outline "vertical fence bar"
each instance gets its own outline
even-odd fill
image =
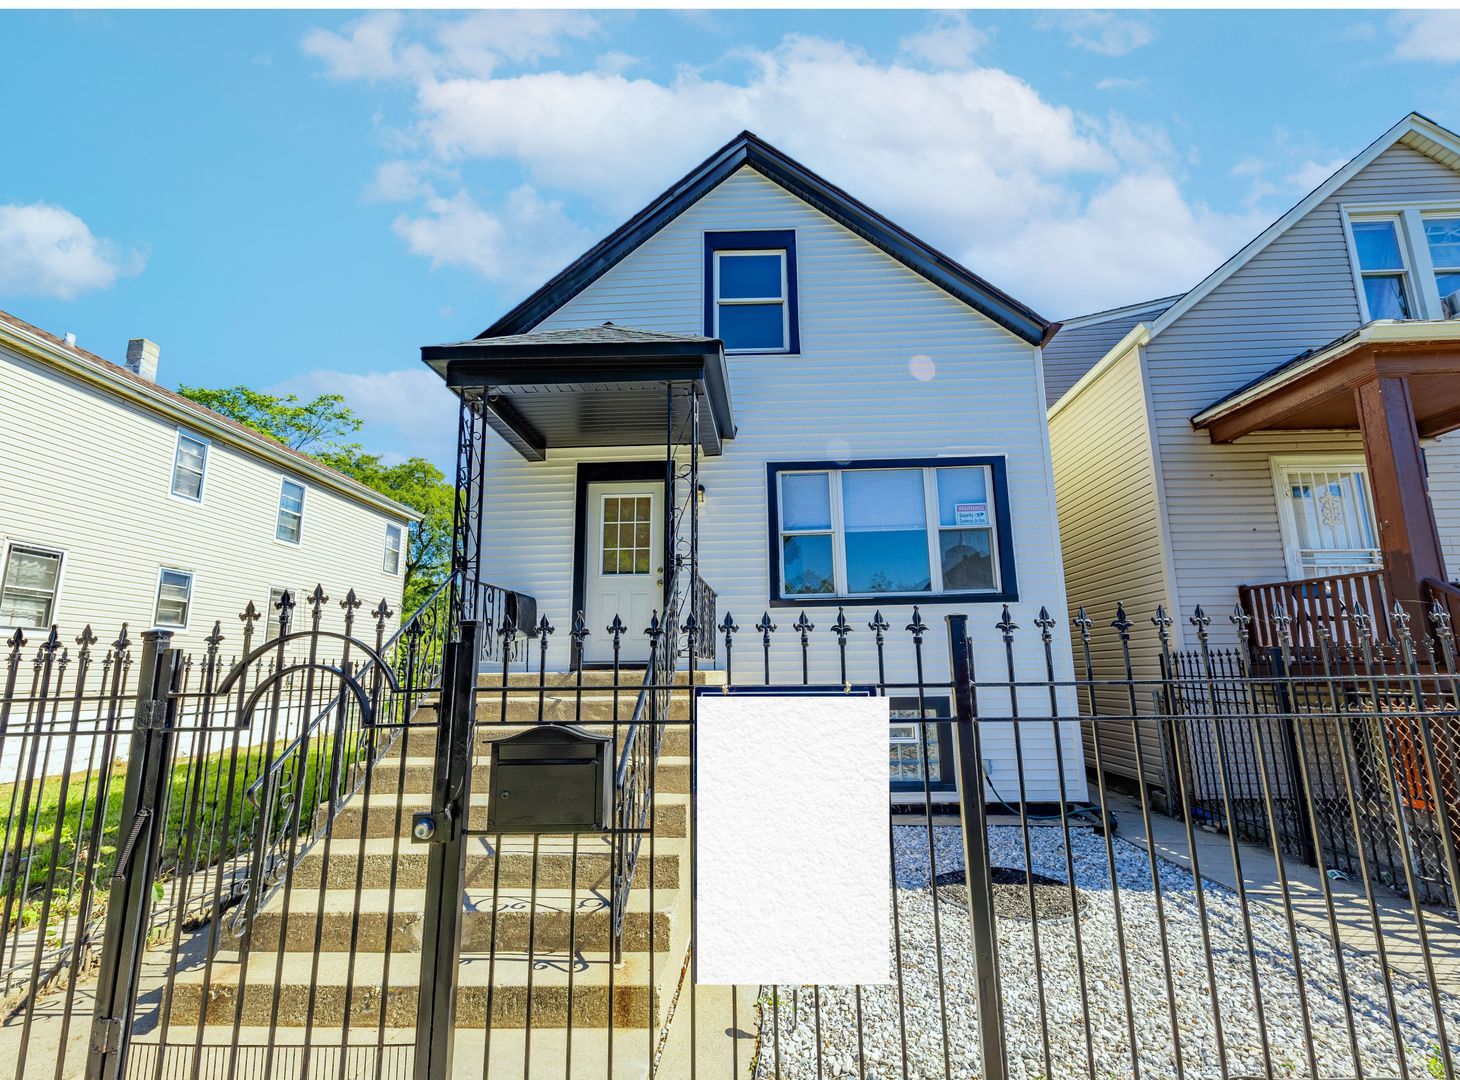
[[[976,1005],[984,1080],[1008,1080],[1007,1051],[1004,1043],[1002,998],[997,960],[998,940],[994,914],[991,876],[987,856],[987,828],[973,680],[966,614],[950,614],[945,617],[949,632],[951,674],[956,721],[954,727],[955,758],[960,805],[965,870],[976,981]]]
[[[151,909],[152,881],[158,860],[162,828],[159,811],[166,798],[172,735],[168,706],[182,654],[171,648],[171,632],[151,629],[143,634],[143,651],[120,819],[126,829],[111,877],[111,889],[98,978],[91,1043],[86,1074],[88,1080],[109,1080],[122,1077]]]
[[[413,827],[414,838],[431,842],[428,860],[417,1017],[415,1080],[446,1080],[451,1077],[459,947],[461,940],[466,851],[464,832],[467,824],[471,734],[474,719],[480,624],[474,620],[459,623],[459,638],[445,646],[434,770],[432,805],[429,815],[418,815]]]

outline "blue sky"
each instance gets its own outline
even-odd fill
[[[161,343],[163,382],[343,390],[367,420],[366,443],[391,454],[424,453],[444,463],[451,452],[449,400],[418,364],[419,345],[469,337],[740,129],[748,127],[1052,318],[1187,289],[1340,164],[1412,109],[1460,128],[1460,12],[735,12],[240,13],[0,13],[7,137],[0,182],[0,307],[115,360],[133,335]]]

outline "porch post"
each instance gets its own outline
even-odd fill
[[[1423,581],[1427,578],[1445,579],[1445,562],[1425,477],[1425,468],[1407,377],[1379,375],[1355,387],[1355,399],[1378,520],[1379,538],[1391,599],[1400,601],[1414,618],[1424,619]]]

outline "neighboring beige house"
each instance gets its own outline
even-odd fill
[[[133,639],[151,625],[172,629],[183,648],[198,649],[218,619],[228,647],[241,643],[240,613],[251,600],[261,612],[285,589],[307,594],[319,583],[330,597],[329,624],[341,619],[338,601],[353,587],[369,612],[383,597],[399,619],[408,527],[416,513],[320,463],[156,384],[158,347],[140,338],[129,343],[127,367],[118,366],[0,311],[0,633],[8,639],[19,626],[32,641],[55,623],[69,646],[87,623],[106,644],[125,622]]]
[[[1411,113],[1193,289],[1176,296],[1069,320],[1044,351],[1051,445],[1068,596],[1103,626],[1123,601],[1133,621],[1137,675],[1158,673],[1158,644],[1149,620],[1159,604],[1171,615],[1174,648],[1197,645],[1190,619],[1199,605],[1210,618],[1214,643],[1235,642],[1230,616],[1240,598],[1259,617],[1279,604],[1297,619],[1298,644],[1311,643],[1320,624],[1341,637],[1351,631],[1342,615],[1358,601],[1371,610],[1400,601],[1418,619],[1460,562],[1460,434],[1450,434],[1460,421],[1460,137],[1426,118]],[[1131,735],[1115,726],[1104,744],[1108,772],[1135,775]],[[1158,786],[1165,783],[1155,726],[1145,724],[1147,776]],[[1126,711],[1124,690],[1104,706]]]

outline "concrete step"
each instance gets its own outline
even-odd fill
[[[425,887],[429,847],[393,837],[346,839],[332,837],[328,854],[328,888],[382,888],[417,889]],[[466,843],[466,880],[468,887],[490,889],[496,873],[498,888],[530,888],[533,872],[531,837],[503,838],[500,872],[496,868],[498,854],[492,837],[468,837]],[[572,884],[573,850],[571,837],[542,837],[535,866],[539,887],[567,888]],[[611,879],[611,849],[606,836],[580,836],[577,857],[577,888],[607,890]],[[653,874],[656,889],[679,882],[683,841],[656,837]],[[324,843],[318,843],[300,861],[294,872],[295,888],[318,890],[326,863]],[[640,870],[633,881],[634,889],[649,887],[649,859],[647,850],[641,852]]]
[[[563,723],[627,723],[631,721],[638,699],[638,687],[622,689],[617,695],[607,690],[586,691],[581,694],[553,691],[541,695],[541,706],[537,691],[478,691],[476,715],[479,722],[535,723],[540,720]],[[682,691],[671,692],[669,701],[670,719],[683,720],[688,718],[688,694]],[[435,723],[438,706],[434,701],[422,702],[415,716],[416,722]]]
[[[200,965],[177,973],[171,1010],[173,1024],[197,1024],[200,1014],[208,1025],[231,1024],[241,999],[241,1024],[299,1028],[309,1023],[329,1027],[372,1025],[383,1019],[388,1028],[411,1028],[415,1023],[421,974],[419,953],[361,953],[349,963],[348,954],[276,953],[251,951],[244,967],[233,953],[220,954],[205,986],[206,966]],[[563,1028],[571,1012],[574,1027],[606,1027],[611,1015],[615,1028],[646,1028],[660,1024],[666,995],[652,992],[651,985],[662,981],[664,960],[652,953],[626,953],[622,965],[613,965],[607,955],[530,961],[524,953],[473,954],[463,951],[457,969],[457,1028],[481,1028],[488,1022],[499,1028]]]
[[[427,756],[400,757],[394,751],[376,767],[370,780],[370,793],[380,795],[401,793],[408,799],[419,801],[416,797],[421,795],[428,804],[434,778],[434,758]],[[661,753],[656,769],[656,789],[666,793],[688,793],[690,765],[687,757],[671,757]],[[472,791],[485,796],[489,791],[489,769],[486,755],[482,754],[477,759],[472,778]]]
[[[433,714],[429,724],[414,723],[409,728],[401,729],[401,734],[391,752],[401,748],[408,757],[434,757],[437,740],[437,730]],[[663,736],[661,754],[685,758],[689,756],[690,733],[688,724],[679,719],[671,717],[671,722],[662,725]],[[481,743],[507,737],[529,728],[530,723],[497,724],[494,719],[478,722],[476,732]],[[591,731],[610,735],[614,734],[614,724],[607,722],[594,722],[581,725]],[[618,725],[618,738],[620,747],[626,738],[630,726],[626,713],[624,721]],[[644,725],[638,730],[647,733],[650,725]],[[417,713],[418,717],[427,715],[422,711]]]
[[[644,672],[642,665],[637,667],[621,666],[616,676],[611,668],[590,668],[580,672],[548,672],[541,678],[535,669],[529,672],[521,671],[519,665],[514,664],[514,670],[509,673],[507,683],[509,689],[534,688],[545,686],[551,688],[573,688],[580,684],[585,687],[637,686],[642,683]],[[724,684],[724,672],[701,667],[696,673],[694,685],[718,686]],[[478,688],[500,688],[503,684],[501,670],[479,672]],[[688,671],[680,670],[675,673],[674,685],[690,686]]]
[[[363,835],[369,837],[391,837],[404,834],[410,825],[410,808],[404,806],[400,798],[393,795],[377,795],[373,793],[367,801],[362,794],[352,799],[341,808],[333,824],[333,836],[338,839],[353,839]],[[686,794],[656,794],[652,831],[658,836],[675,838],[687,836],[688,798]],[[484,798],[473,801],[469,811],[467,827],[471,829],[486,829],[488,809]]]
[[[282,899],[254,917],[251,949],[277,953],[282,938],[287,952],[374,952],[389,949],[400,954],[421,951],[426,895],[424,890],[336,890],[320,891],[292,888],[286,918]],[[612,944],[608,894],[538,887],[535,893],[529,889],[466,889],[461,948],[466,952],[529,952],[541,961],[581,953],[608,953]],[[653,890],[633,890],[624,917],[623,949],[633,951],[648,951],[653,926],[653,950],[664,953],[669,947],[671,915],[677,904],[676,890],[663,887]]]

